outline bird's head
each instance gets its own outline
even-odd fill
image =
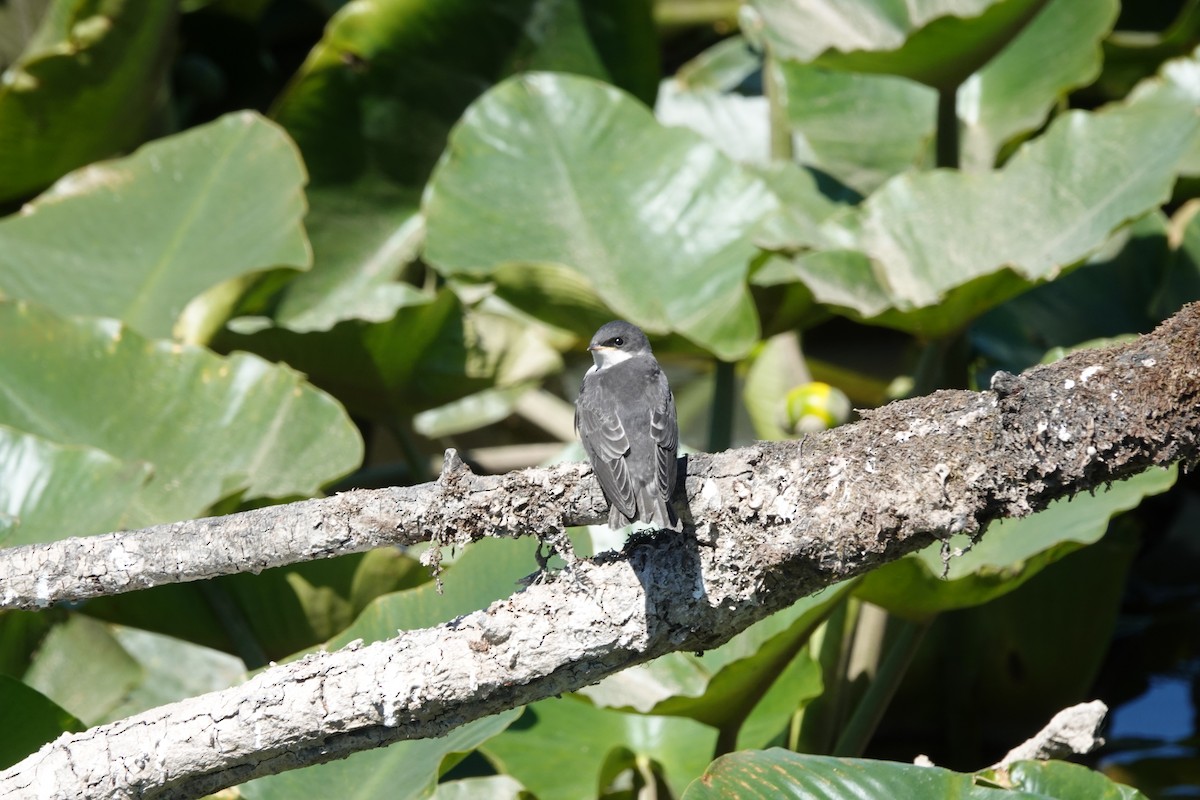
[[[591,339],[588,350],[592,353],[596,369],[604,369],[638,355],[650,355],[651,349],[648,339],[639,328],[627,322],[618,320],[607,323],[600,328]]]

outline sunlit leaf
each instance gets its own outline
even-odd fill
[[[902,3],[873,0],[845,0],[836,4],[795,3],[788,0],[754,0],[753,5],[761,17],[761,33],[777,56],[853,72],[876,72],[908,77],[934,87],[953,89],[1000,51],[1035,17],[1048,0],[914,0]]]
[[[855,592],[859,597],[907,617],[922,617],[941,611],[980,604],[1011,591],[1063,556],[1103,537],[1113,516],[1137,506],[1145,497],[1167,491],[1175,482],[1178,472],[1174,468],[1150,470],[1131,477],[1094,494],[1080,494],[1069,500],[1057,500],[1043,511],[1027,517],[1003,519],[991,524],[982,538],[965,553],[952,557],[944,568],[939,543],[869,573]],[[951,538],[950,548],[965,548],[968,543],[965,536]]]
[[[298,373],[243,353],[221,357],[201,348],[149,340],[111,320],[63,319],[31,304],[0,303],[0,369],[6,377],[0,392],[0,423],[64,445],[97,448],[120,460],[152,464],[153,476],[139,494],[124,523],[130,527],[197,516],[221,498],[243,493],[248,497],[281,497],[314,494],[321,485],[353,469],[361,460],[362,444],[358,432],[337,402],[308,385]]]
[[[501,772],[511,775],[542,800],[563,800],[596,796],[619,772],[638,767],[639,762],[650,761],[677,797],[687,782],[698,776],[708,763],[716,740],[715,730],[688,719],[641,715],[596,708],[584,702],[568,698],[546,700],[527,706],[520,722],[483,745],[482,750]]]
[[[1117,17],[1118,0],[1052,0],[998,55],[972,76],[959,88],[957,96],[961,143],[960,160],[964,169],[989,169],[995,166],[995,158],[1003,144],[1013,137],[1038,128],[1057,102],[1072,90],[1089,83],[1099,75],[1102,60],[1101,41],[1110,31]]]
[[[150,464],[143,462],[124,462],[103,451],[84,446],[63,445],[0,425],[0,547],[50,541],[67,536],[82,536],[116,530],[152,472]]]
[[[238,787],[241,796],[249,800],[289,800],[300,797],[335,797],[345,800],[423,800],[431,795],[440,774],[454,765],[462,757],[510,726],[522,713],[522,709],[514,709],[460,726],[444,737],[397,742],[387,747],[355,753],[344,759],[257,779]]]
[[[1095,113],[1071,112],[1057,119],[1045,135],[1023,146],[1003,169],[980,176],[942,170],[896,177],[870,196],[857,211],[834,215],[822,226],[829,249],[801,255],[755,274],[755,282],[783,281],[787,273],[805,282],[818,300],[883,325],[933,335],[955,330],[973,317],[1040,280],[1051,278],[1101,247],[1117,227],[1152,210],[1169,197],[1179,163],[1200,129],[1194,101],[1179,93],[1157,95]]]
[[[675,331],[726,359],[745,354],[757,336],[757,319],[744,282],[754,249],[748,234],[774,208],[775,198],[761,183],[689,131],[662,128],[645,108],[611,87],[565,75],[529,74],[497,86],[469,109],[427,191],[424,206],[429,229],[425,258],[444,274],[485,278],[497,267],[510,262],[558,262],[583,274],[614,313],[657,333]]]
[[[307,268],[310,255],[300,220],[304,209],[304,169],[294,147],[275,125],[250,112],[238,112],[217,121],[147,145],[127,158],[92,165],[66,176],[16,215],[0,220],[0,293],[14,299],[33,300],[64,315],[104,316],[119,319],[147,336],[166,337],[187,302],[204,290],[226,279],[282,265]]]
[[[819,797],[831,800],[852,800],[882,796],[922,798],[931,797],[952,797],[964,800],[1045,800],[1045,795],[977,786],[972,774],[958,774],[942,768],[863,759],[847,759],[801,754],[775,748],[764,751],[747,750],[723,756],[712,763],[703,778],[692,783],[681,800],[712,800],[734,796],[748,800],[784,797]]]

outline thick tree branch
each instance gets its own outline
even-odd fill
[[[688,460],[685,502],[694,523],[685,533],[634,538],[625,551],[578,563],[570,578],[547,581],[448,624],[270,669],[241,686],[177,703],[57,740],[0,776],[0,796],[191,797],[256,777],[404,739],[434,736],[473,719],[587,685],[625,667],[668,652],[711,648],[794,600],[954,533],[979,531],[993,518],[1028,514],[1057,498],[1095,487],[1155,465],[1196,461],[1200,436],[1200,306],[1194,305],[1130,345],[1079,354],[1019,376],[1000,375],[992,392],[945,391],[868,412],[862,421],[798,443],[770,443]],[[572,466],[482,479],[452,468],[438,485],[283,506],[307,514],[315,508],[339,511],[321,517],[227,518],[253,531],[252,518],[300,543],[292,552],[323,555],[347,540],[382,543],[428,537],[463,543],[489,532],[559,534],[562,524],[597,520],[603,515],[595,488],[583,468]],[[38,568],[34,554],[0,563],[0,570]],[[224,522],[208,520],[208,539]],[[108,538],[111,548],[137,534]],[[245,560],[253,546],[242,543],[238,551]]]

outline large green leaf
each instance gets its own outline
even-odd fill
[[[1102,538],[1112,517],[1137,506],[1145,497],[1167,491],[1175,482],[1178,472],[1174,468],[1149,470],[1117,483],[1102,492],[1056,501],[1043,511],[1027,517],[1003,519],[992,524],[980,541],[943,567],[939,543],[869,573],[856,591],[858,596],[903,616],[921,617],[950,609],[981,604],[1015,589],[1047,566],[1073,551]],[[951,538],[950,547],[963,548],[968,544],[965,535]]]
[[[595,797],[621,772],[634,768],[644,776],[651,762],[676,797],[687,783],[704,771],[716,741],[716,731],[693,720],[625,713],[595,707],[570,698],[546,700],[527,706],[522,720],[480,748],[502,773],[514,776],[541,800]]]
[[[151,473],[150,464],[143,462],[124,462],[103,451],[86,446],[64,445],[0,425],[0,546],[6,547],[54,540],[67,535],[80,536],[116,530]]]
[[[1058,118],[1045,135],[1023,146],[1003,169],[977,176],[944,170],[900,176],[890,181],[856,209],[833,215],[822,226],[827,248],[785,261],[779,258],[755,274],[755,282],[766,284],[802,279],[818,300],[880,324],[931,335],[955,330],[974,316],[1040,280],[1049,279],[1101,247],[1116,228],[1158,206],[1169,197],[1178,165],[1200,130],[1194,98],[1178,87],[1096,113],[1072,112]]]
[[[307,194],[312,207],[305,220],[313,248],[314,268],[291,279],[278,296],[273,315],[276,324],[297,332],[327,330],[343,320],[357,319],[372,322],[384,322],[394,317],[398,309],[423,302],[426,296],[416,287],[398,280],[403,269],[415,259],[423,242],[424,222],[419,213],[419,195],[413,190],[401,188],[382,180],[366,178],[351,186],[315,187]]]
[[[312,494],[325,483],[353,469],[361,461],[362,441],[342,408],[293,371],[242,353],[223,358],[201,348],[149,340],[111,320],[63,319],[30,304],[0,303],[0,370],[6,377],[0,392],[0,423],[61,444],[97,448],[123,461],[151,463],[154,473],[123,522],[130,527],[197,516],[221,498],[243,493],[248,497],[280,497]]]
[[[250,112],[238,112],[211,123],[147,145],[130,157],[87,167],[68,176],[18,214],[0,221],[0,293],[12,298],[33,300],[60,313],[118,318],[149,337],[166,337],[188,301],[204,290],[227,279],[281,265],[308,267],[309,250],[300,221],[304,208],[304,168],[293,145],[275,125]]]
[[[369,604],[351,626],[330,641],[327,646],[333,650],[359,638],[367,643],[395,637],[396,631],[431,627],[458,616],[484,608],[494,601],[512,594],[521,588],[517,581],[536,572],[537,564],[534,555],[536,543],[531,540],[484,539],[468,545],[452,564],[444,566],[442,591],[432,583],[381,597]]]
[[[522,713],[522,709],[514,709],[460,726],[441,738],[397,742],[384,748],[355,753],[344,759],[257,779],[238,787],[239,794],[248,800],[291,800],[295,798],[337,797],[343,800],[422,800],[431,796],[439,776],[467,754],[509,727]]]
[[[648,3],[643,0],[502,0],[483,4],[470,0],[359,0],[343,7],[330,21],[323,38],[312,51],[273,113],[297,140],[316,182],[355,180],[372,166],[393,181],[419,188],[442,151],[448,131],[468,104],[497,80],[520,69],[554,69],[605,78],[615,75],[646,101],[652,98],[656,83],[657,57]]]
[[[757,318],[744,281],[754,251],[749,234],[776,205],[767,187],[690,131],[662,128],[646,109],[616,89],[588,80],[564,75],[530,74],[503,83],[469,108],[426,192],[427,260],[443,273],[486,279],[497,267],[510,262],[559,262],[583,274],[615,314],[657,333],[675,331],[724,358],[744,356],[757,337]]]
[[[958,90],[958,115],[961,128],[961,163],[964,169],[991,169],[1004,143],[1014,136],[1037,129],[1057,102],[1071,90],[1089,83],[1099,75],[1102,61],[1101,41],[1110,31],[1116,19],[1119,5],[1117,0],[1050,0],[1043,11],[993,59],[966,81]]]
[[[718,728],[741,723],[770,688],[772,683],[796,656],[817,624],[850,589],[852,584],[840,584],[807,598],[753,625],[720,647],[702,654],[671,653],[645,664],[629,668],[579,692],[600,705],[692,718]],[[819,671],[807,686],[811,697],[820,691]],[[779,710],[784,718],[796,709],[793,705]]]
[[[356,320],[340,322],[330,330],[300,334],[281,327],[269,327],[241,334],[228,333],[220,342],[225,348],[250,350],[304,371],[314,383],[338,397],[352,412],[394,425],[396,417],[439,406],[492,387],[507,388],[538,379],[561,368],[561,358],[536,327],[512,314],[494,313],[485,307],[464,308],[453,291],[443,288],[435,296],[423,295],[416,302],[401,308],[392,319],[374,325]],[[234,327],[240,327],[251,320],[235,320]]]
[[[159,98],[168,58],[175,46],[174,33],[177,13],[175,4],[148,0],[57,0],[50,5],[40,27],[19,59],[0,75],[0,202],[21,198],[44,187],[68,171],[140,142],[147,122]]]
[[[779,66],[786,93],[786,116],[792,135],[794,158],[804,165],[822,170],[862,194],[869,194],[890,177],[903,172],[932,165],[937,97],[932,89],[902,77],[841,72],[795,62],[784,62]]]
[[[787,0],[754,0],[753,5],[760,15],[764,39],[778,56],[854,72],[874,72],[905,76],[944,90],[952,90],[1004,48],[1044,6],[1048,0],[846,0],[835,4],[798,3]]]
[[[0,739],[0,771],[16,763],[65,732],[82,730],[86,727],[75,717],[43,694],[23,683],[5,674],[0,674],[0,725],[5,734]]]
[[[1015,789],[1055,798],[1087,798],[1091,800],[1148,800],[1147,796],[1132,787],[1114,782],[1101,773],[1089,769],[1081,765],[1058,761],[1022,761],[1011,765],[1007,771],[1007,779]]]
[[[241,662],[231,656],[161,635],[110,625],[79,615],[72,615],[65,623],[55,627],[46,638],[25,675],[25,682],[90,724],[119,719],[170,702],[225,688],[245,678],[245,672]]]
[[[954,773],[943,768],[861,759],[848,759],[798,754],[775,748],[763,751],[746,750],[724,756],[713,762],[702,778],[693,782],[684,794],[682,800],[705,800],[734,797],[750,800],[785,797],[818,797],[824,800],[855,800],[884,797],[923,798],[957,798],[964,800],[1047,800],[1043,794],[1004,790],[975,785],[974,775]],[[1060,800],[1084,800],[1085,794],[1070,797],[1061,796]]]

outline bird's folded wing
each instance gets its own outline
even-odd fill
[[[595,405],[582,398],[576,409],[576,428],[592,461],[594,471],[610,503],[628,518],[636,517],[636,497],[625,459],[630,447],[624,428],[616,416],[599,410]]]

